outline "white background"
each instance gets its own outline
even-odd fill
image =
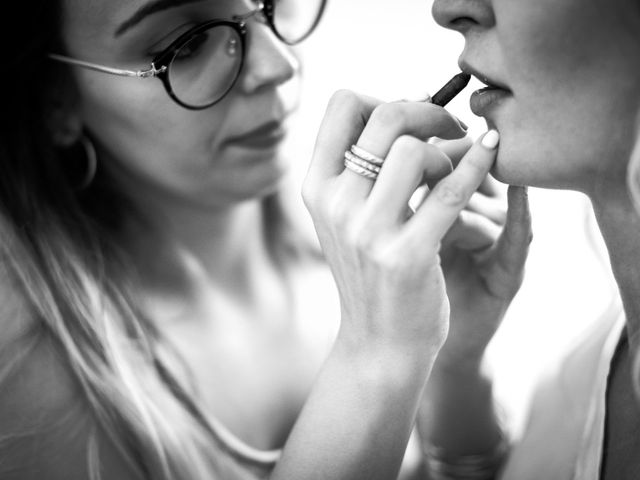
[[[514,428],[520,427],[527,398],[538,376],[549,368],[584,329],[606,311],[616,293],[608,269],[608,262],[586,198],[578,193],[529,189],[534,223],[534,238],[528,263],[525,282],[491,348],[490,363],[496,373],[496,390],[511,412]],[[430,15],[431,0],[329,0],[328,10],[318,31],[299,48],[304,61],[304,86],[300,113],[296,116],[287,149],[295,160],[294,176],[300,182],[310,158],[315,135],[329,97],[337,89],[346,88],[387,100],[424,97],[428,93],[432,93],[458,71],[457,60],[463,45],[462,37],[436,25]],[[485,131],[484,121],[474,116],[468,108],[469,93],[480,84],[473,83],[447,107],[470,126],[470,135],[475,138]]]

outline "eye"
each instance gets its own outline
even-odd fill
[[[157,41],[149,48],[147,50],[146,56],[152,59],[157,56],[164,52],[167,48],[183,34],[187,32],[190,29],[196,26],[193,22],[189,22],[172,29],[168,33],[163,35],[161,39]]]
[[[175,52],[174,59],[177,62],[197,59],[203,56],[213,58],[222,54],[227,58],[237,58],[240,54],[240,40],[236,32],[229,27],[216,27],[194,35],[182,46]]]
[[[197,56],[202,50],[209,38],[209,32],[203,32],[195,35],[179,49],[174,58],[174,60],[183,60],[191,58]]]

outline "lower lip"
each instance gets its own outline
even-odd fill
[[[470,100],[470,107],[473,113],[478,116],[485,116],[488,112],[491,109],[511,95],[511,92],[498,88],[488,87],[474,92]]]
[[[287,131],[281,126],[261,133],[232,139],[226,143],[231,146],[255,150],[266,150],[276,148],[283,140]]]

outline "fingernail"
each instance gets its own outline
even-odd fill
[[[495,149],[498,145],[500,138],[499,133],[495,130],[491,129],[484,136],[481,142],[482,146],[490,150]]]
[[[469,127],[463,121],[456,117],[460,125],[464,131],[468,131]]]

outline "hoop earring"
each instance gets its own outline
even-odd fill
[[[97,155],[95,147],[93,143],[89,137],[83,134],[80,138],[80,142],[84,149],[87,163],[87,170],[84,177],[76,189],[78,191],[86,190],[92,182],[94,180],[97,169]]]

